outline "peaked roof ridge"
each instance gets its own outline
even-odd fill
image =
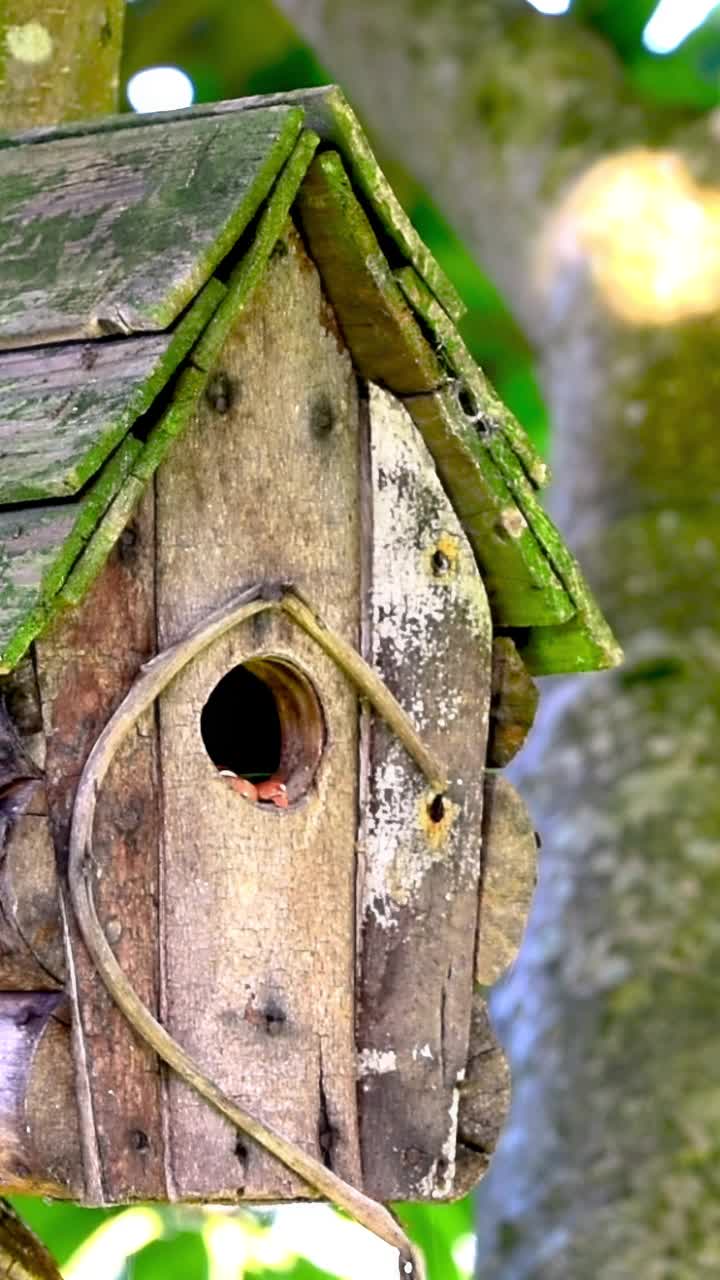
[[[21,240],[33,212],[48,239],[52,262],[66,258],[63,229],[82,220],[91,243],[98,224],[121,251],[105,281],[105,300],[121,298],[117,313],[129,338],[77,341],[101,330],[96,319],[112,309],[96,305],[88,320],[87,297],[65,300],[66,342],[17,349],[26,321],[38,344],[48,335],[28,318],[35,290],[27,253],[25,280],[0,276],[0,342],[4,323],[14,349],[0,352],[0,447],[6,455],[0,486],[0,673],[9,671],[61,608],[79,603],[110,553],[153,473],[193,413],[227,335],[259,282],[293,208],[360,375],[391,390],[403,402],[432,452],[441,479],[470,538],[490,596],[495,626],[511,628],[535,672],[591,669],[616,663],[619,651],[568,550],[538,503],[535,490],[546,481],[547,469],[515,418],[498,399],[454,327],[463,307],[403,213],[341,92],[333,87],[154,116],[150,149],[144,123],[123,117],[0,142],[0,169],[14,178],[0,193],[0,224]],[[137,179],[130,197],[131,227],[107,219],[108,200],[129,177]],[[185,203],[172,243],[155,235],[153,217],[161,227],[183,191]],[[212,223],[194,256],[182,253],[195,215]],[[28,164],[22,148],[42,145],[43,164]],[[401,253],[401,265],[392,268],[383,251],[390,240]],[[243,255],[227,273],[228,255],[243,235]],[[74,206],[65,190],[66,163],[75,174]],[[90,155],[98,165],[84,185],[77,180]],[[158,178],[153,169],[159,153],[172,156]],[[137,331],[132,325],[162,323],[162,332]],[[201,216],[193,206],[194,190],[209,183],[200,198]],[[70,279],[89,266],[73,261]],[[222,262],[227,266],[222,280],[212,274]]]

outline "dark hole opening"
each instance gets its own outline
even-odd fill
[[[206,749],[216,769],[229,771],[257,787],[270,780],[281,782],[285,789],[286,803],[293,803],[308,791],[320,761],[325,739],[324,719],[319,699],[311,682],[294,664],[275,657],[253,658],[227,672],[213,689],[201,713],[200,731]],[[260,803],[274,804],[262,791],[255,799]]]
[[[275,774],[280,766],[282,735],[278,706],[271,687],[244,664],[228,672],[215,687],[201,713],[201,734],[208,754],[217,768],[231,770],[239,776],[249,778],[253,781],[263,781]]]
[[[436,794],[428,806],[428,814],[432,823],[438,823],[443,820],[445,813],[445,806],[443,794]]]

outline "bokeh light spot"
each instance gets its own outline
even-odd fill
[[[662,325],[715,312],[720,304],[720,187],[698,184],[681,156],[671,151],[638,148],[598,161],[574,184],[550,219],[540,243],[537,263],[540,286],[549,297],[568,280],[568,273],[589,274],[609,308],[628,323]]]
[[[660,0],[643,30],[643,42],[650,51],[659,54],[666,54],[672,52],[695,30],[702,25],[709,15],[717,6],[717,0]]]
[[[572,0],[528,0],[528,3],[534,8],[540,12],[547,15],[560,15],[568,12],[571,6]]]
[[[133,110],[140,113],[182,109],[190,106],[194,99],[194,85],[189,76],[179,68],[174,66],[157,66],[142,70],[131,77],[127,85],[126,92],[128,100]]]

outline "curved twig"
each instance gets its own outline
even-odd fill
[[[270,609],[283,609],[312,635],[321,626],[311,612],[289,593],[277,599],[262,598],[262,588],[256,586],[222,607],[177,643],[148,663],[99,737],[86,762],[76,794],[71,828],[68,873],[69,887],[80,931],[105,985],[137,1034],[183,1079],[239,1129],[298,1175],[309,1187],[347,1211],[357,1221],[400,1251],[401,1274],[424,1280],[423,1260],[389,1210],[350,1185],[313,1157],[237,1105],[203,1071],[148,1010],[129,983],[105,937],[96,912],[92,887],[92,835],[97,795],[117,748],[138,719],[179,671],[218,637],[255,614]],[[343,649],[341,665],[376,706],[378,692],[373,681],[371,695],[365,671],[348,671],[347,653]],[[433,765],[433,783],[443,776]]]

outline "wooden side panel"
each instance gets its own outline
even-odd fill
[[[163,1022],[226,1092],[354,1182],[359,1181],[353,1017],[357,698],[338,669],[289,620],[263,616],[225,636],[182,672],[159,700],[165,837],[162,876]],[[221,353],[210,396],[157,476],[159,643],[164,648],[212,609],[252,582],[292,582],[332,626],[357,645],[359,610],[359,474],[356,388],[352,367],[323,298],[317,274],[294,232],[280,242],[251,304]],[[284,657],[310,676],[322,704],[328,738],[318,773],[306,799],[284,811],[254,805],[228,789],[211,762],[200,735],[200,713],[215,685],[231,668],[256,654]],[[278,1163],[239,1139],[230,1125],[179,1080],[168,1080],[168,1134],[173,1196],[212,1199],[284,1199],[305,1195],[307,1190]],[[252,730],[238,719],[238,735]]]
[[[483,763],[485,758],[491,675],[491,623],[484,590],[469,546],[436,475],[430,456],[404,408],[388,393],[370,387],[371,555],[369,569],[369,657],[429,743],[446,763],[451,784],[445,798],[432,796],[419,772],[383,723],[371,721],[365,794],[362,798],[359,921],[361,941],[358,1041],[360,1063],[363,1167],[367,1191],[381,1199],[426,1199],[453,1194],[458,1093],[467,1060],[480,868]]]
[[[37,645],[37,661],[47,736],[47,788],[54,837],[61,868],[66,856],[70,818],[78,774],[95,740],[155,646],[154,597],[154,505],[151,491],[121,538],[107,566],[81,606],[58,620]],[[164,1196],[160,1079],[156,1057],[137,1039],[103,987],[72,925],[68,961],[70,992],[75,986],[74,1018],[76,1086],[80,1103],[86,1201],[111,1201]],[[155,725],[150,715],[125,742],[106,778],[98,805],[94,850],[100,872],[96,893],[99,918],[131,982],[151,1008],[157,1009],[157,849],[159,837]]]

